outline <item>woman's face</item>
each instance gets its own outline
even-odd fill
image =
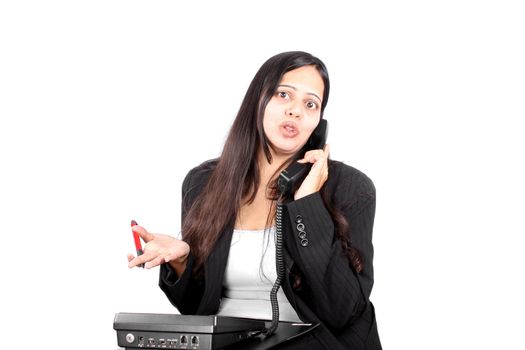
[[[263,119],[263,128],[266,136],[269,140],[273,155],[288,157],[300,150],[305,144],[313,131],[319,123],[324,89],[324,84],[321,76],[314,66],[304,66],[285,73],[277,88],[276,92],[272,97],[266,107]]]

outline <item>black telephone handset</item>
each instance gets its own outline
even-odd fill
[[[285,195],[294,194],[310,170],[312,165],[311,163],[302,164],[294,161],[290,166],[281,172],[277,184],[281,193]],[[325,146],[328,128],[326,119],[321,119],[318,125],[305,145],[303,155],[309,150],[318,149],[323,149]]]

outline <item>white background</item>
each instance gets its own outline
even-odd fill
[[[253,74],[267,58],[287,50],[307,50],[325,61],[331,75],[332,91],[325,116],[330,122],[331,157],[357,167],[374,179],[378,195],[374,235],[376,283],[371,298],[375,305],[380,335],[385,349],[521,349],[525,310],[523,278],[524,189],[523,130],[525,83],[525,13],[519,1],[358,1],[344,5],[339,1],[194,1],[4,1],[0,6],[0,226],[2,250],[0,318],[3,345],[65,349],[117,349],[112,323],[115,312],[176,312],[157,286],[158,270],[127,269],[126,254],[134,250],[129,224],[132,218],[153,232],[180,233],[180,183],[188,170],[202,161],[217,156]]]

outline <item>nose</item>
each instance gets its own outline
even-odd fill
[[[293,103],[289,105],[285,112],[287,116],[292,117],[300,117],[301,113],[300,108],[297,104],[298,103]]]

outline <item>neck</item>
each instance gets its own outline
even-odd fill
[[[288,160],[289,156],[278,155],[271,151],[272,159],[271,163],[267,160],[266,156],[262,150],[258,153],[258,161],[260,176],[260,186],[266,186],[276,175],[277,177],[276,171]]]

